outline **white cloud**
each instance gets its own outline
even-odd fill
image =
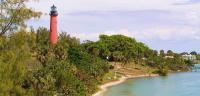
[[[98,32],[88,33],[90,34],[86,33],[82,32],[84,33],[74,33],[76,32],[69,33],[73,36],[75,36],[84,40],[97,40],[99,36],[99,35],[103,34],[110,35],[116,35],[121,34],[122,35],[134,37],[132,36],[135,34],[127,29],[120,29],[122,30],[115,31],[111,30],[111,31]]]
[[[154,39],[163,40],[186,40],[184,39],[199,40],[200,38],[200,34],[198,30],[199,29],[196,29],[189,27],[178,28],[174,27],[156,27],[158,28],[154,27],[156,28],[149,28],[142,30],[133,31],[126,29],[117,30],[113,30],[101,32],[96,32],[88,34],[89,33],[72,33],[71,35],[81,38],[84,40],[97,40],[98,36],[101,34],[111,35],[115,35],[119,34],[135,38],[142,40],[150,40]]]
[[[172,39],[174,40],[189,39],[195,39],[195,38],[197,34],[197,30],[194,29],[190,27],[180,27],[182,28],[178,27],[156,27],[158,28],[153,28],[145,30],[144,32],[148,32],[149,33],[145,36],[149,36],[151,38],[158,38],[162,40],[168,40]]]
[[[199,24],[200,22],[200,12],[199,14],[200,11],[189,11],[191,12],[187,12],[185,15],[185,20],[186,20],[191,24]]]

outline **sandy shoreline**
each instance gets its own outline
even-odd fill
[[[109,87],[120,84],[124,82],[128,79],[133,78],[145,77],[149,77],[149,74],[145,74],[147,75],[143,75],[131,76],[122,76],[119,80],[107,83],[100,86],[99,85],[100,90],[96,93],[91,96],[103,96],[103,95],[107,90]],[[160,76],[156,74],[151,74],[150,77],[151,77]]]

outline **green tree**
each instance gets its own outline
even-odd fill
[[[36,39],[35,43],[36,41],[36,46],[35,51],[37,59],[43,66],[47,66],[45,65],[48,60],[48,58],[50,54],[49,55],[50,50],[49,35],[49,30],[43,27],[41,27],[37,29],[36,34]]]
[[[10,32],[14,32],[15,30],[20,28],[21,27],[26,27],[25,21],[26,21],[32,18],[32,17],[37,18],[39,18],[41,14],[40,12],[37,12],[26,6],[25,3],[26,3],[30,0],[2,0],[4,1],[0,3],[0,8],[1,6],[0,11],[1,11],[0,14],[0,36],[4,35],[6,33]]]
[[[14,33],[11,34],[9,38],[4,37],[0,37],[0,46],[1,44],[0,51],[0,91],[0,95],[4,96],[21,95],[30,95],[28,90],[26,90],[23,88],[24,82],[23,82],[27,72],[29,68],[28,64],[31,57],[31,48],[29,47],[30,33],[28,32],[24,32],[22,29],[22,31]]]
[[[119,51],[114,51],[112,55],[112,56],[115,62],[116,61],[117,62],[118,61],[122,61],[122,60],[124,57],[123,53]]]
[[[195,51],[190,52],[191,55],[197,55],[199,54]]]
[[[31,75],[28,76],[28,81],[31,87],[33,87],[35,95],[40,96],[40,95],[44,96],[51,95],[57,95],[74,96],[85,96],[86,94],[85,88],[83,82],[80,81],[75,75],[77,71],[76,67],[71,64],[68,63],[68,61],[59,61],[55,59],[54,60],[48,61],[48,62],[47,66],[40,69],[35,72]]]
[[[107,73],[109,69],[109,65],[103,60],[96,56],[90,54],[82,48],[80,46],[78,47],[73,47],[69,48],[69,51],[68,51],[70,63],[74,64],[77,67],[78,71],[76,75],[77,75],[77,77],[85,83],[86,87],[89,90],[85,90],[90,94],[93,93],[97,87],[97,83],[98,84],[102,81],[102,77],[103,77],[105,73]]]
[[[160,50],[160,56],[163,57],[165,56],[165,54],[164,50]]]
[[[172,50],[168,50],[167,53],[167,55],[171,56],[175,55],[174,54]]]

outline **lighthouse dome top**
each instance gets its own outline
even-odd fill
[[[51,10],[50,15],[53,16],[57,16],[58,15],[57,8],[54,4],[51,8]]]

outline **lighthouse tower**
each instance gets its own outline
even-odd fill
[[[51,19],[50,17],[50,41],[52,45],[53,43],[53,45],[57,43],[57,18],[58,14],[56,6],[53,5],[51,8],[50,15]]]

